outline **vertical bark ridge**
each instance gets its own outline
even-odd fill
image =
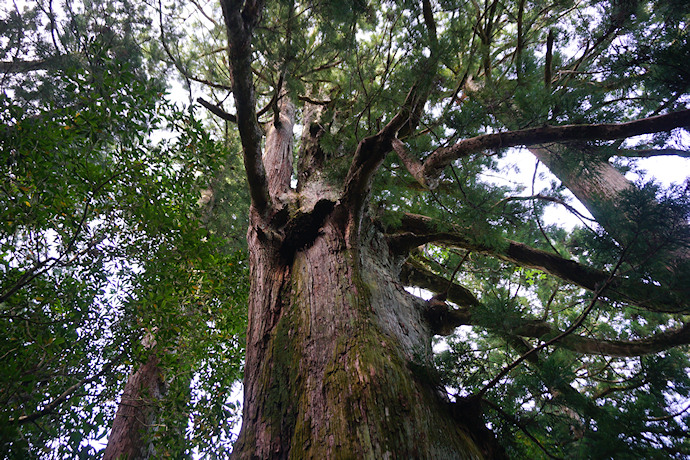
[[[480,458],[484,455],[468,433],[472,428],[458,422],[448,404],[441,397],[426,367],[430,358],[430,332],[420,317],[416,302],[396,280],[396,270],[385,261],[391,260],[384,241],[368,228],[360,252],[346,248],[341,221],[331,216],[326,219],[316,239],[309,247],[298,249],[287,267],[268,241],[259,238],[260,233],[249,230],[253,285],[250,306],[245,382],[245,402],[242,432],[235,446],[234,458]]]
[[[150,428],[154,423],[156,401],[161,399],[165,392],[165,385],[158,365],[160,360],[152,354],[148,361],[136,370],[128,379],[115,417],[103,458],[105,460],[113,460],[121,458],[137,459],[148,458],[153,454],[151,446],[144,436],[152,432]]]
[[[295,106],[284,93],[278,105],[280,111],[277,122],[271,122],[266,139],[266,147],[263,156],[263,161],[267,177],[269,194],[274,200],[289,191],[292,171],[292,152],[293,128],[295,112]]]

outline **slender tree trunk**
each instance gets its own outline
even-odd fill
[[[107,460],[125,458],[131,460],[149,458],[153,455],[153,446],[149,441],[148,437],[151,433],[151,428],[155,421],[157,402],[165,394],[165,385],[161,377],[158,359],[153,353],[148,361],[136,370],[128,379],[115,417],[103,459]]]
[[[552,144],[547,147],[535,147],[529,149],[539,160],[547,166],[590,212],[595,219],[611,237],[624,247],[634,243],[643,249],[638,258],[642,260],[653,255],[658,258],[665,252],[667,272],[673,276],[686,272],[690,267],[690,250],[687,245],[690,229],[684,215],[663,215],[664,223],[651,226],[647,225],[644,230],[631,232],[629,228],[638,226],[640,217],[631,214],[631,209],[626,206],[626,193],[634,190],[636,186],[610,164],[608,159],[591,154],[586,154],[559,144]],[[659,207],[658,202],[652,197],[648,197],[646,203],[639,205],[654,213],[665,214]],[[686,291],[686,283],[681,280],[674,288]],[[576,155],[582,155],[579,160]]]

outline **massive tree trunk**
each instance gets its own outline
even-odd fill
[[[450,404],[443,396],[443,389],[436,385],[431,370],[431,333],[422,316],[426,304],[406,292],[398,279],[399,264],[376,228],[365,224],[357,249],[346,243],[342,210],[326,199],[317,203],[309,218],[302,219],[301,231],[312,234],[313,239],[288,246],[277,245],[261,228],[266,224],[253,212],[249,236],[252,282],[245,373],[245,392],[243,425],[233,458],[471,458],[495,456],[484,427],[477,413]]]
[[[263,161],[272,208],[261,212],[252,204],[248,236],[251,282],[244,387],[243,425],[232,458],[493,458],[501,458],[502,452],[480,418],[479,408],[471,402],[451,403],[435,378],[431,363],[431,330],[424,316],[427,303],[407,293],[399,278],[403,259],[392,251],[378,227],[368,217],[353,218],[362,201],[341,199],[342,189],[329,183],[319,169],[324,159],[318,141],[321,132],[318,123],[309,123],[319,110],[305,109],[302,121],[305,127],[300,155],[298,190],[290,190],[292,118],[294,111],[286,97],[280,102],[280,114],[269,127]]]

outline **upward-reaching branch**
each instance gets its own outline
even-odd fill
[[[354,221],[358,222],[362,205],[367,198],[373,177],[387,155],[393,148],[393,141],[401,137],[405,137],[412,133],[419,123],[422,111],[431,92],[433,79],[439,62],[439,56],[435,50],[438,46],[436,26],[430,1],[422,0],[422,16],[428,32],[430,51],[429,57],[419,66],[420,71],[419,76],[409,91],[400,109],[386,125],[376,134],[363,139],[359,144],[355,153],[350,169],[346,178],[342,201],[349,204]]]
[[[234,0],[222,0],[221,5],[224,17],[228,42],[228,49],[232,78],[232,85],[237,115],[237,122],[243,150],[245,168],[253,207],[262,215],[267,214],[272,207],[261,152],[261,144],[263,133],[257,120],[255,90],[251,65],[252,61],[252,50],[251,41],[253,30],[260,19],[264,1],[246,1],[242,10],[242,2]]]

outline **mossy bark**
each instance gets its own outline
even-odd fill
[[[431,332],[422,315],[424,303],[405,291],[398,278],[399,264],[373,225],[364,225],[356,249],[345,241],[345,232],[337,208],[324,219],[314,240],[287,256],[278,239],[272,238],[258,214],[254,212],[248,236],[250,250],[252,283],[248,325],[243,426],[234,451],[234,458],[351,458],[355,459],[404,458],[491,458],[499,455],[491,442],[484,442],[486,431],[479,417],[459,417],[431,377]]]

